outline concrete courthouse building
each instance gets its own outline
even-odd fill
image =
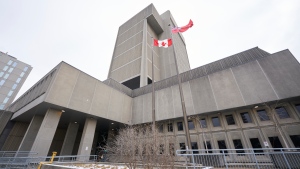
[[[207,144],[207,148],[223,149],[244,148],[264,148],[267,144],[271,147],[300,147],[300,64],[288,49],[271,54],[257,47],[247,50],[191,70],[185,45],[184,37],[180,34],[173,34],[173,47],[165,48],[153,48],[154,64],[154,80],[152,76],[152,37],[158,39],[170,38],[170,29],[168,25],[177,26],[176,22],[169,11],[159,15],[154,6],[151,4],[119,27],[107,81],[101,81],[64,62],[59,63],[11,105],[4,113],[11,114],[11,120],[0,119],[0,123],[11,124],[0,132],[7,131],[7,135],[1,135],[4,144],[0,145],[1,150],[12,151],[20,150],[38,152],[40,156],[50,155],[52,151],[57,151],[59,155],[85,155],[94,154],[97,143],[108,137],[125,124],[132,125],[148,123],[152,123],[152,82],[155,81],[155,102],[156,120],[162,134],[166,136],[175,135],[177,140],[176,150],[186,144],[185,130],[189,130],[193,148],[204,149],[204,140]],[[174,54],[176,54],[188,119],[188,129],[184,128],[182,111]],[[273,127],[278,123],[278,130]],[[274,118],[271,110],[275,110]]]

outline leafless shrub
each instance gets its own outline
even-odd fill
[[[157,128],[156,126],[153,132],[153,128],[151,124],[147,124],[145,125],[131,126],[127,126],[122,129],[120,129],[118,135],[116,135],[114,139],[107,143],[108,154],[110,161],[115,162],[121,162],[125,163],[128,168],[133,169],[137,168],[139,164],[139,166],[145,168],[152,168],[156,167],[163,168],[174,168],[175,154],[175,150],[174,146],[176,141],[176,139],[172,136],[167,137],[158,132]]]

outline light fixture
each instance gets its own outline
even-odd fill
[[[115,123],[110,123],[113,124]]]
[[[114,130],[113,128],[112,130]]]
[[[255,109],[259,107],[257,106],[254,107]]]
[[[65,112],[63,109],[62,112]]]
[[[73,123],[78,123],[76,121]]]

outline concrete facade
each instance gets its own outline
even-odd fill
[[[23,95],[8,107],[8,111],[13,112],[6,134],[8,139],[2,140],[3,144],[1,150],[13,150],[11,140],[15,141],[14,146],[22,150],[29,149],[43,155],[51,155],[53,151],[57,151],[59,155],[87,155],[96,153],[95,149],[100,143],[108,140],[114,135],[116,130],[126,125],[138,125],[152,122],[152,84],[148,84],[147,78],[151,78],[151,57],[152,53],[151,38],[166,39],[170,33],[168,23],[176,24],[169,10],[160,16],[152,4],[120,26],[107,81],[101,81],[64,62],[60,63],[51,70]],[[195,147],[205,149],[204,142],[209,143],[212,149],[222,148],[235,149],[237,140],[244,148],[265,147],[266,142],[272,147],[300,147],[298,140],[300,135],[300,64],[288,49],[271,54],[257,47],[247,50],[197,68],[190,70],[184,39],[181,34],[176,34],[173,39],[181,80],[186,110],[188,117],[191,140]],[[184,143],[186,145],[183,121],[183,116],[174,60],[173,48],[153,48],[155,71],[155,109],[157,124],[163,128],[161,136],[175,136],[177,142],[176,149],[180,149],[180,144]],[[127,87],[121,83],[137,76],[141,79],[135,82],[139,87],[133,90]],[[274,122],[278,123],[279,129],[285,135],[280,135],[274,128]],[[17,130],[23,124],[27,130]],[[279,140],[278,144],[273,143]]]

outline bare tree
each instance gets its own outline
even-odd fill
[[[150,124],[143,124],[145,125],[131,126],[127,126],[122,129],[120,129],[118,134],[113,141],[108,142],[107,147],[108,152],[110,161],[115,162],[121,162],[125,163],[128,168],[133,169],[137,168],[138,165],[144,168],[174,168],[175,160],[175,150],[174,146],[176,142],[175,136],[166,137],[158,132],[157,126],[153,132],[153,126]],[[168,147],[169,151],[166,151]]]

